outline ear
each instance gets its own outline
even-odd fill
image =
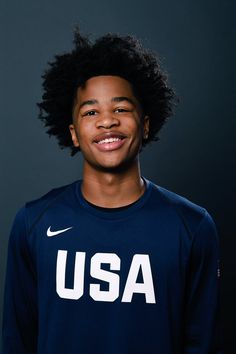
[[[146,115],[143,120],[143,137],[145,140],[148,139],[149,130],[149,126],[150,120],[149,116]]]
[[[74,124],[70,124],[69,127],[69,131],[70,129],[71,136],[73,143],[74,147],[79,147],[79,142],[76,134],[76,130]]]

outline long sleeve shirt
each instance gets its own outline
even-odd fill
[[[214,222],[206,209],[173,192],[144,179],[146,184],[146,190],[140,199],[128,207],[111,211],[94,207],[84,199],[81,190],[81,180],[51,191],[39,199],[27,203],[16,215],[9,240],[5,292],[3,323],[3,347],[2,354],[185,354],[222,354],[219,327],[219,240]]]

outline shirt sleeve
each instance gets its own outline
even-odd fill
[[[220,319],[219,290],[220,269],[219,248],[219,240],[215,224],[208,212],[205,210],[205,214],[194,236],[192,245],[187,282],[185,317],[184,344],[184,354],[223,354],[222,343],[222,333]]]
[[[31,255],[29,251],[28,238],[25,216],[25,208],[22,208],[17,214],[14,221],[11,232],[8,245],[8,251],[5,285],[3,317],[3,333],[2,337],[3,341],[2,350],[2,354],[35,354],[37,350],[37,290],[36,277]]]

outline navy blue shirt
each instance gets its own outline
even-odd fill
[[[141,198],[127,207],[115,208],[112,212],[92,205],[85,200],[81,192],[81,181],[53,190],[38,200],[27,203],[17,214],[12,229],[9,242],[5,292],[3,324],[3,354],[186,354],[223,354],[219,341],[218,301],[219,273],[219,252],[218,237],[214,222],[208,212],[203,208],[178,195],[145,179],[146,189]]]

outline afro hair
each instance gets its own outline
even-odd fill
[[[75,147],[74,148],[69,129],[69,126],[72,122],[72,113],[76,94],[78,87],[83,86],[88,79],[95,76],[104,75],[113,75],[121,77],[127,80],[132,86],[134,93],[141,105],[144,114],[149,116],[149,135],[147,139],[143,139],[142,146],[144,146],[150,142],[159,140],[158,133],[166,121],[173,113],[173,108],[177,102],[175,94],[172,88],[168,87],[167,82],[167,76],[161,69],[159,59],[155,53],[143,48],[139,40],[130,35],[124,36],[109,33],[99,38],[93,44],[88,37],[81,35],[77,27],[74,32],[74,47],[71,52],[55,56],[54,61],[49,63],[49,67],[42,76],[44,93],[43,92],[42,100],[38,105],[40,110],[39,117],[47,128],[47,133],[57,137],[60,148],[70,147],[72,156],[80,149]]]

